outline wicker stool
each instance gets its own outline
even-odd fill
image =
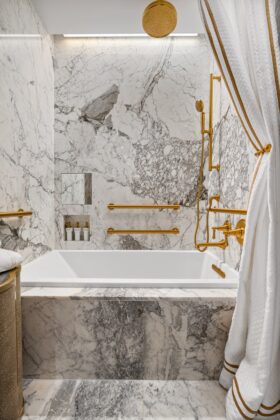
[[[21,324],[21,307],[20,284],[20,268],[16,268],[1,275],[0,286],[0,420],[16,420],[21,417],[23,410],[22,379],[22,357]]]

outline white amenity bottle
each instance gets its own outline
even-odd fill
[[[66,233],[66,240],[68,241],[72,241],[73,239],[73,229],[70,224],[71,223],[67,223],[65,227]]]
[[[89,241],[89,223],[87,222],[86,221],[85,226],[83,229],[83,237],[84,241]]]
[[[80,225],[79,222],[77,222],[76,227],[74,229],[74,235],[75,241],[80,241],[81,231]]]

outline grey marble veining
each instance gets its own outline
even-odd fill
[[[33,216],[20,219],[0,219],[0,239],[2,247],[20,252],[27,261],[43,253],[54,246],[54,143],[53,128],[54,112],[53,108],[54,100],[53,89],[54,81],[52,51],[52,39],[46,34],[30,0],[2,0],[0,4],[0,32],[20,34],[41,34],[39,38],[0,38],[0,115],[0,157],[1,161],[0,172],[1,183],[0,188],[1,201],[0,206],[1,211],[13,211],[23,208],[33,211]]]
[[[72,40],[55,37],[55,160],[56,182],[56,244],[66,248],[129,249],[193,248],[193,235],[195,216],[194,206],[201,144],[199,137],[199,116],[195,111],[195,99],[208,96],[208,73],[211,56],[205,38],[201,36],[194,39],[168,39],[163,40],[141,39],[88,39]],[[61,173],[92,173],[92,206],[65,206],[61,201]],[[93,234],[88,244],[63,243],[63,214],[90,214]],[[182,203],[181,211],[108,211],[106,205],[111,202],[138,203]],[[145,235],[107,236],[106,231],[109,226],[123,228],[158,229],[180,227],[181,235]],[[201,66],[202,59],[205,65]]]
[[[87,380],[34,380],[25,382],[24,390],[25,406],[25,413],[23,420],[43,419],[47,420],[56,419],[68,419],[85,420],[94,419],[98,420],[113,419],[133,419],[137,420],[182,419],[188,420],[201,419],[225,419],[224,401],[226,392],[214,381],[131,381]]]
[[[119,291],[117,297],[110,291],[107,299],[95,292],[78,291],[77,295],[67,296],[60,290],[56,296],[51,292],[36,296],[27,290],[23,295],[22,303],[23,319],[24,376],[34,378],[54,378],[156,379],[217,379],[221,368],[224,348],[235,302],[234,297],[218,296],[200,297],[193,292],[187,297],[177,293],[177,297],[152,297],[153,293],[146,292],[146,297],[134,291],[134,299],[126,292]]]

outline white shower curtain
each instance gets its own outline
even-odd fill
[[[275,12],[280,0],[199,0],[201,14],[210,43],[237,112],[252,146],[252,153],[256,153],[256,168],[253,179],[248,207],[247,225],[239,275],[240,281],[236,306],[225,352],[224,367],[220,377],[220,384],[229,390],[226,403],[227,419],[280,418],[280,143],[280,123],[279,50]]]

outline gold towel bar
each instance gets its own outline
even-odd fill
[[[178,228],[174,228],[169,230],[160,230],[162,229],[154,230],[142,230],[138,229],[132,230],[134,229],[129,230],[121,229],[115,229],[111,227],[107,229],[107,234],[111,235],[112,234],[179,234],[180,232]]]
[[[19,211],[9,212],[0,212],[0,218],[16,217],[20,217],[21,218],[25,216],[31,216],[33,214],[32,211],[26,211],[22,209],[17,210]]]
[[[180,209],[180,205],[178,204],[150,204],[152,205],[146,204],[119,204],[110,203],[106,206],[109,210],[120,209],[169,209],[176,210]]]

